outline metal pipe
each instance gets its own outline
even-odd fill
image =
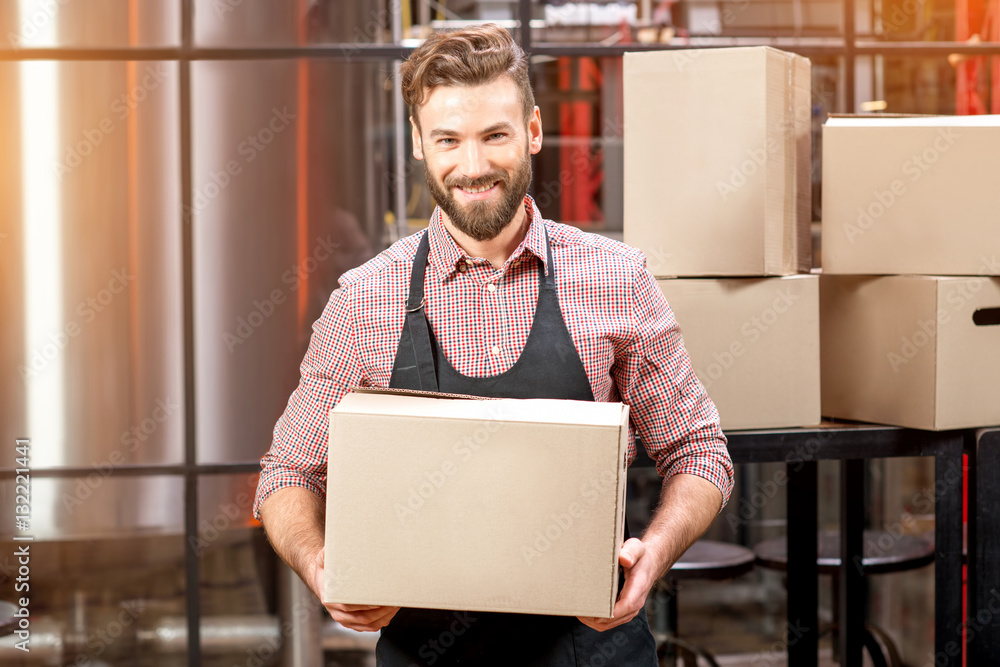
[[[285,665],[292,667],[323,667],[323,652],[321,632],[321,615],[319,603],[314,595],[294,571],[282,562],[279,566],[279,590],[280,608],[285,638],[283,656]]]
[[[201,651],[205,656],[236,652],[241,653],[248,651],[264,660],[278,653],[283,643],[278,617],[268,615],[253,615],[237,616],[224,616],[202,617],[200,627]],[[182,653],[188,650],[188,622],[186,617],[164,617],[157,628],[138,631],[138,641],[154,653]]]
[[[62,625],[51,619],[43,618],[31,618],[29,653],[17,648],[16,644],[22,640],[15,634],[10,635],[0,638],[0,663],[5,664],[13,663],[18,664],[25,659],[51,664],[61,660],[63,656],[64,643],[63,639],[64,631]]]

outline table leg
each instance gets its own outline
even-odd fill
[[[962,457],[963,453],[963,440],[961,434],[940,444],[935,461],[935,642],[934,666],[939,667],[961,667],[963,660],[963,636],[961,626],[963,597],[962,592],[963,579],[962,573],[963,527],[962,523],[963,487]]]
[[[818,665],[818,595],[817,492],[818,477],[816,461],[796,461],[787,464],[788,548],[787,584],[788,592],[787,619],[789,666],[796,667]]]
[[[1000,665],[1000,543],[1000,429],[991,429],[979,432],[970,454],[968,564],[968,588],[969,600],[968,611],[969,665]]]
[[[841,461],[840,487],[841,522],[840,537],[840,550],[839,603],[839,645],[840,665],[861,665],[863,639],[866,611],[863,559],[863,537],[865,514],[864,474],[865,461],[861,459],[847,459]]]

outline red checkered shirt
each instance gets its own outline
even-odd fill
[[[442,350],[458,372],[475,378],[501,374],[514,364],[527,340],[538,294],[538,263],[547,263],[542,225],[547,229],[556,270],[557,293],[564,319],[587,373],[596,401],[620,401],[629,405],[631,421],[628,462],[634,461],[636,433],[664,478],[683,472],[700,476],[716,484],[727,502],[732,488],[733,469],[717,411],[694,372],[677,323],[641,252],[614,240],[542,219],[530,196],[524,202],[531,221],[526,236],[499,270],[486,259],[469,257],[443,226],[440,209],[435,209],[429,224],[429,256],[425,282],[426,315]],[[314,323],[310,345],[302,363],[300,382],[274,429],[273,444],[263,459],[254,511],[257,518],[261,502],[280,487],[301,486],[325,499],[329,412],[353,385],[388,387],[402,326],[412,263],[421,234],[399,240],[366,264],[343,274],[320,319]]]

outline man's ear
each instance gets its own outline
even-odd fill
[[[411,125],[412,149],[414,158],[418,160],[423,160],[424,157],[422,147],[422,142],[419,128],[412,115],[409,118]]]
[[[528,126],[529,142],[529,150],[531,154],[536,154],[541,151],[543,135],[539,106],[535,106],[531,115]]]

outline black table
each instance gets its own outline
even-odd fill
[[[959,667],[962,663],[963,630],[962,626],[963,540],[962,510],[963,494],[963,451],[970,440],[969,431],[926,431],[874,425],[826,423],[816,428],[807,428],[728,432],[729,450],[734,463],[786,462],[785,475],[776,481],[786,488],[788,511],[788,654],[790,666],[818,665],[818,578],[817,461],[839,459],[841,467],[840,485],[841,559],[839,583],[839,654],[843,665],[861,665],[865,598],[862,563],[864,520],[864,460],[876,458],[931,456],[935,457],[935,666]],[[989,542],[980,539],[984,567],[998,568],[1000,553],[1000,534],[993,530]],[[980,492],[982,498],[989,497],[994,513],[1000,512],[1000,465],[993,467],[994,480],[983,479],[978,488],[990,485],[993,493]],[[991,436],[979,439],[981,459],[988,449],[1000,464],[1000,441],[991,448],[983,446]],[[634,466],[654,465],[640,445]],[[994,614],[990,622],[1000,629],[1000,614]],[[1000,586],[994,588],[1000,606]],[[970,664],[1000,664],[997,660]],[[988,641],[979,636],[985,651]],[[972,536],[968,548],[973,552]]]
[[[969,499],[968,534],[968,618],[969,665],[1000,665],[1000,428],[980,430],[970,435],[967,441],[969,457],[968,487]]]

